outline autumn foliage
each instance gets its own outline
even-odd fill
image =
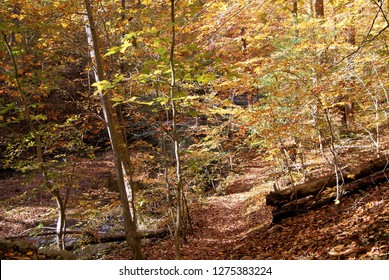
[[[38,186],[50,182],[49,189],[38,188],[41,193],[56,192],[66,200],[82,186],[83,179],[76,169],[83,161],[108,156],[112,142],[112,131],[107,134],[107,124],[100,101],[109,96],[109,107],[116,120],[113,127],[124,141],[118,146],[122,154],[131,155],[127,179],[132,182],[135,209],[139,212],[139,225],[169,228],[179,225],[179,233],[184,243],[194,226],[190,209],[192,202],[213,195],[226,195],[230,184],[241,171],[242,163],[258,158],[268,166],[269,182],[264,182],[275,191],[294,187],[319,176],[318,168],[334,175],[337,189],[336,203],[341,202],[344,170],[350,162],[343,148],[359,141],[352,153],[367,152],[372,159],[385,157],[388,153],[384,135],[389,123],[388,28],[389,1],[339,0],[272,0],[231,0],[134,1],[90,0],[101,55],[103,79],[96,79],[95,47],[88,39],[88,29],[93,26],[88,19],[83,1],[3,0],[0,4],[0,159],[0,172],[26,176],[27,183],[38,178]],[[101,185],[114,175],[114,167],[111,163],[94,184]],[[118,206],[116,196],[112,198],[111,210]],[[68,210],[77,207],[70,198]],[[88,212],[87,202],[82,216]],[[43,169],[47,174],[41,179]]]

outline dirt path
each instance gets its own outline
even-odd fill
[[[259,185],[264,177],[259,175],[267,173],[267,167],[257,162],[250,162],[250,166],[244,166],[241,170],[240,175],[236,177],[226,190],[227,195],[219,196],[214,196],[203,199],[193,206],[191,210],[191,216],[193,220],[194,232],[188,236],[188,243],[183,244],[182,249],[182,259],[231,259],[243,258],[246,256],[236,256],[236,252],[242,244],[242,240],[250,229],[261,223],[265,223],[269,222],[270,217],[266,216],[266,211],[262,211],[262,214],[256,215],[257,213],[250,215],[247,214],[247,202],[253,197],[252,188]],[[153,253],[148,256],[148,258],[155,259],[174,259],[174,255],[172,255],[172,244],[170,240],[166,240],[157,244],[151,245],[146,251],[150,249]]]
[[[213,197],[206,200],[203,205],[199,205],[197,209],[193,211],[192,216],[196,217],[195,224],[195,234],[189,237],[189,244],[183,245],[183,255],[193,259],[228,259],[231,249],[238,243],[239,239],[249,226],[242,210],[242,206],[247,197],[248,192],[246,192],[217,197]]]

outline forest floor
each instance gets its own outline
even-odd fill
[[[274,181],[272,167],[256,154],[256,158],[246,159],[240,166],[239,171],[229,183],[223,195],[216,195],[194,200],[190,205],[190,214],[194,231],[187,234],[187,241],[182,243],[182,259],[234,260],[245,259],[389,259],[389,182],[382,184],[343,198],[339,209],[333,204],[326,205],[319,209],[284,220],[276,224],[272,222],[271,208],[265,205],[265,195],[272,190]],[[117,195],[97,185],[112,168],[112,161],[108,155],[93,161],[86,160],[81,163],[79,170],[85,177],[69,203],[69,226],[93,229],[97,231],[121,230],[120,216],[120,208],[117,201]],[[18,174],[0,179],[0,237],[30,233],[29,229],[44,226],[51,227],[55,226],[55,204],[50,196],[39,191],[37,178],[33,178],[25,185]],[[143,239],[143,247],[147,259],[175,259],[174,246],[171,236],[160,238]],[[86,258],[101,259],[131,259],[130,249],[122,242],[107,244],[93,252]],[[341,155],[346,162],[357,165],[374,158],[369,150],[357,151],[353,148],[343,149]],[[325,162],[319,162],[316,158],[310,169],[311,176],[316,177],[328,171]],[[386,131],[381,144],[384,153],[389,154],[389,131]],[[34,242],[53,242],[53,237],[35,237]],[[8,258],[27,258],[14,252]],[[357,143],[348,143],[346,147],[354,147],[363,143]],[[117,219],[117,224],[111,224]]]
[[[243,167],[242,175],[230,186],[226,195],[209,197],[202,202],[195,205],[192,210],[192,216],[194,220],[194,233],[188,237],[188,243],[182,245],[182,259],[218,259],[223,260],[278,259],[389,259],[389,182],[369,189],[365,192],[346,197],[342,201],[339,212],[335,204],[330,204],[323,207],[298,216],[286,219],[276,224],[272,223],[271,209],[265,205],[264,196],[271,189],[267,187],[258,188],[263,182],[260,174],[269,174],[269,168],[258,160],[249,162],[249,166]],[[174,259],[173,244],[170,239],[146,245],[147,257],[151,259]],[[257,168],[252,164],[258,164]]]

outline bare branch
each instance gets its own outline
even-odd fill
[[[372,22],[363,42],[352,52],[337,62],[330,66],[332,67],[341,63],[345,60],[347,59],[349,60],[345,68],[345,69],[349,68],[350,65],[353,60],[357,55],[364,47],[372,42],[382,35],[389,27],[389,22],[382,8],[382,6],[383,2],[376,2],[375,0],[370,0],[376,5],[377,5],[378,9]],[[383,28],[375,35],[372,38],[368,39],[368,38],[371,33],[373,29],[377,19],[380,13],[384,16],[385,20],[388,24]]]

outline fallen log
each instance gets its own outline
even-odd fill
[[[120,234],[110,235],[104,235],[94,236],[87,241],[82,243],[87,244],[91,244],[108,243],[113,242],[126,241],[126,237],[124,233],[118,233]],[[163,238],[167,236],[171,233],[166,227],[166,229],[162,228],[164,229],[150,230],[143,230],[139,232],[139,235],[143,238],[151,239],[154,238]]]
[[[290,202],[280,207],[276,207],[272,212],[273,218],[273,222],[278,222],[283,219],[307,212],[307,211],[319,208],[326,204],[330,203],[335,201],[336,197],[336,187],[333,187],[326,190],[322,195],[316,196],[311,195],[307,197]],[[389,181],[389,168],[384,171],[378,172],[369,176],[356,180],[348,184],[341,187],[342,191],[342,196],[348,196],[352,194],[368,188],[372,186],[376,186],[382,183]]]
[[[324,177],[317,179],[311,181],[303,184],[280,191],[275,191],[270,193],[266,195],[266,205],[276,206],[279,207],[292,201],[300,199],[309,196],[315,196],[322,190],[327,187],[332,186],[336,184],[336,179],[334,175],[329,175]]]
[[[116,235],[108,234],[104,235],[104,234],[100,232],[96,234],[88,231],[76,230],[67,230],[65,235],[70,235],[74,234],[83,235],[87,236],[87,241],[83,241],[84,244],[93,244],[115,242],[122,241],[126,241],[126,237],[124,233],[114,234]],[[147,239],[156,238],[163,238],[170,234],[170,231],[167,229],[159,229],[155,230],[143,230],[139,232],[140,236],[143,238],[149,238]],[[31,237],[57,235],[56,231],[47,231],[45,232],[35,233],[15,235],[9,236],[4,237],[5,239],[10,240],[26,238]]]
[[[333,173],[332,175],[325,176],[284,190],[271,192],[266,196],[266,205],[277,206],[281,206],[294,200],[297,200],[311,195],[316,196],[326,188],[328,187],[332,187],[336,185],[336,179]],[[343,171],[345,184],[349,183],[355,180],[369,176],[377,172],[383,171],[385,169],[389,167],[389,163],[387,159],[378,159],[367,164],[362,167],[355,168]]]
[[[336,182],[334,183],[330,175],[296,187],[309,186],[305,188],[305,192],[300,191],[298,195],[307,194],[303,197],[299,198],[291,197],[289,201],[285,197],[280,196],[275,200],[269,200],[275,208],[272,210],[273,218],[273,222],[278,222],[283,219],[297,215],[323,206],[324,205],[335,201],[336,195]],[[356,173],[349,173],[348,180],[349,183],[341,186],[341,190],[342,196],[350,195],[359,191],[364,190],[371,186],[376,186],[382,183],[389,181],[389,166],[386,160],[384,161],[379,161],[379,164],[376,162],[364,168],[356,169],[353,171]],[[310,192],[314,188],[315,192]],[[273,199],[274,195],[269,197]],[[373,170],[379,170],[376,172]],[[288,195],[291,195],[289,191]]]
[[[33,232],[29,233],[25,233],[17,235],[5,236],[4,239],[12,240],[15,239],[20,239],[29,237],[44,236],[56,235],[58,233],[55,231],[48,231],[36,233],[34,232],[35,228],[28,230]],[[81,235],[88,235],[88,233],[84,231],[78,230],[66,230],[66,235],[78,234]]]

